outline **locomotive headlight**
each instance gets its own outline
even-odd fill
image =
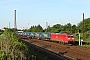
[[[70,38],[67,39],[70,40]]]
[[[73,37],[72,39],[74,39]]]

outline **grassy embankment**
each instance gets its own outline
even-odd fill
[[[43,54],[42,54],[39,52],[35,51],[32,47],[30,48],[26,45],[24,44],[26,43],[23,43],[20,41],[19,40],[14,34],[13,32],[8,29],[6,30],[5,30],[3,34],[0,35],[0,60],[20,60],[28,58],[26,59],[31,60],[33,59],[38,60],[50,60],[48,57]],[[32,56],[33,54],[34,58]]]

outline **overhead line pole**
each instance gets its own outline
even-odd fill
[[[10,21],[9,23],[9,30],[10,28]]]
[[[14,12],[15,16],[14,14],[14,28],[17,29],[16,20],[16,9]]]
[[[83,26],[82,28],[83,32],[82,30],[83,36],[83,41],[84,39],[84,12],[83,15],[83,21],[82,25],[83,23],[82,27]]]
[[[46,30],[48,33],[48,22],[46,22]]]
[[[49,33],[50,31],[50,22],[49,24]]]
[[[28,30],[29,28],[29,22],[28,24]]]

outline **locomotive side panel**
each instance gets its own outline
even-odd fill
[[[55,33],[51,33],[50,36],[50,40],[53,40],[57,41],[58,39],[58,35],[60,34]]]
[[[59,32],[58,36],[57,41],[59,41],[63,42],[68,43],[67,36],[67,34],[60,34]]]
[[[56,33],[51,33],[50,38],[50,40],[59,41],[66,43],[73,43],[74,41],[74,36],[73,35],[69,35],[65,33],[64,34]]]

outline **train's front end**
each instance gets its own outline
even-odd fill
[[[72,35],[68,35],[68,42],[70,43],[74,43],[75,42],[74,37],[74,35],[70,34]]]

